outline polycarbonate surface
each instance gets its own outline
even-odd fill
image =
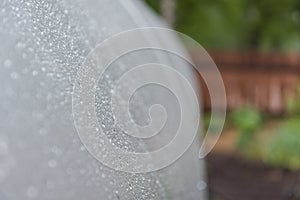
[[[108,200],[113,199],[136,200],[150,199],[161,200],[188,200],[205,199],[205,189],[203,161],[197,158],[199,147],[197,140],[175,164],[159,171],[145,174],[132,174],[111,169],[103,165],[92,156],[81,142],[74,124],[72,109],[72,92],[76,75],[89,52],[100,42],[109,37],[122,31],[138,27],[163,26],[159,19],[139,1],[129,0],[1,0],[0,5],[0,145],[0,200],[34,199],[47,200],[67,199],[78,200]],[[142,151],[156,148],[168,142],[171,136],[164,136],[155,141],[144,144],[127,137],[117,129],[108,128],[107,135],[121,148],[136,148]],[[148,92],[142,93],[136,99],[136,104],[131,108],[138,118],[143,120],[145,110],[152,101],[158,101],[166,105],[178,105],[171,94],[161,97],[162,92],[149,88]],[[105,98],[111,87],[110,82],[120,71],[111,69],[110,77],[99,83],[96,99],[98,118],[108,123],[110,111],[105,109]],[[181,62],[173,58],[164,56],[156,57],[153,52],[143,51],[119,61],[114,65],[127,67],[137,63],[146,63],[152,59],[163,59],[164,63]],[[162,47],[175,46],[181,48],[179,44],[174,44],[174,40],[165,38],[159,41]],[[159,35],[148,39],[149,43],[158,41]],[[115,46],[110,46],[107,51],[114,51]],[[192,78],[190,71],[185,72]]]

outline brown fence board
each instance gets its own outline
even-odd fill
[[[300,83],[300,55],[296,54],[289,54],[271,53],[267,54],[251,53],[212,53],[211,55],[220,70],[225,86],[227,97],[227,103],[228,109],[232,109],[243,106],[254,106],[260,109],[260,110],[272,113],[281,113],[286,111],[286,100],[294,96],[298,83]],[[200,82],[202,90],[203,102],[206,109],[210,108],[209,94],[202,80]],[[193,52],[192,57],[196,64],[200,62],[197,53]]]

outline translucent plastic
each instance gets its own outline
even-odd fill
[[[133,174],[114,170],[105,166],[90,154],[82,143],[75,128],[72,110],[72,94],[76,75],[89,52],[100,42],[109,37],[122,31],[138,27],[165,26],[141,1],[118,0],[1,0],[0,5],[0,144],[0,200],[50,199],[71,200],[108,200],[112,199],[137,200],[149,199],[162,200],[188,200],[205,199],[206,185],[203,161],[198,159],[199,144],[200,140],[196,140],[184,155],[172,165],[158,171],[145,174]],[[149,88],[148,92],[137,97],[137,104],[132,108],[132,112],[137,114],[139,119],[144,118],[138,113],[145,113],[144,109],[149,108],[149,101],[158,100],[163,104],[177,104],[172,95],[161,98],[161,92]],[[110,81],[119,71],[112,71],[111,76],[99,84],[96,99],[98,117],[104,122],[109,119],[105,106],[104,97],[110,89]],[[147,63],[149,58],[165,59],[165,63],[177,62],[175,58],[156,58],[152,52],[143,51],[115,64],[129,66],[135,63]],[[139,148],[138,141],[131,141],[131,137],[126,137],[113,127],[108,127],[107,134],[121,148],[126,144],[130,143],[129,148]],[[165,136],[156,141],[148,142],[145,149],[139,150],[153,149],[168,142],[170,136]],[[181,48],[178,42],[171,39],[165,38],[159,41],[163,47],[174,46]],[[158,38],[153,36],[148,42],[157,42]],[[110,46],[107,51],[114,51],[116,47]],[[185,72],[192,78],[190,71]]]

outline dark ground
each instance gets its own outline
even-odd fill
[[[262,163],[257,162],[255,163],[243,160],[237,156],[235,156],[217,153],[212,153],[207,157],[208,179],[209,183],[211,200],[296,200],[300,199],[300,171],[295,172],[285,169],[274,168],[266,166]]]

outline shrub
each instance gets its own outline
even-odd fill
[[[296,90],[295,96],[291,98],[288,98],[287,101],[287,106],[288,114],[292,116],[298,116],[299,118],[300,114],[300,84],[298,84]]]
[[[251,139],[253,139],[253,133],[259,129],[261,127],[263,119],[262,115],[257,109],[249,107],[243,107],[245,108],[240,108],[233,111],[231,113],[230,117],[233,124],[238,130],[239,131],[239,135],[237,143],[237,147],[240,148],[245,148],[249,144]]]
[[[281,126],[276,134],[266,143],[264,159],[267,164],[283,167],[291,169],[300,169],[300,118],[291,118],[284,122]]]

